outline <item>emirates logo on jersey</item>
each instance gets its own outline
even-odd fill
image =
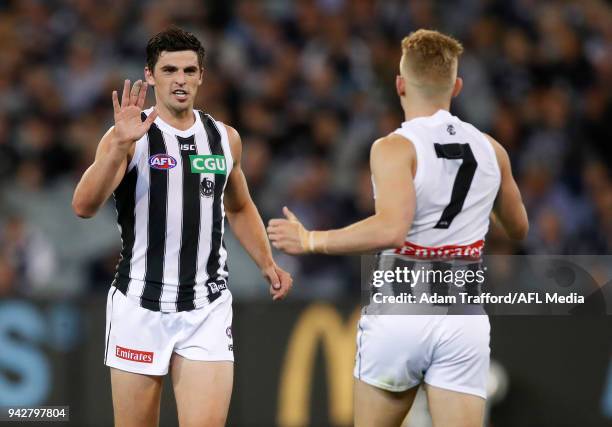
[[[153,363],[153,359],[154,353],[152,352],[143,351],[126,348],[120,346],[116,346],[116,357],[127,360],[135,362],[146,363]]]

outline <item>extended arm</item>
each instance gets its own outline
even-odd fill
[[[363,220],[341,229],[325,231],[307,231],[293,214],[287,208],[283,208],[287,219],[272,219],[268,227],[268,232],[274,246],[291,254],[314,252],[333,254],[363,253],[401,246],[412,222],[415,205],[415,195],[413,177],[416,159],[414,148],[411,143],[402,137],[395,135],[390,135],[376,141],[371,149],[370,163],[376,191],[375,214]]]
[[[114,133],[114,128],[111,128],[103,137],[100,142],[97,149],[94,162],[84,173],[75,190],[72,203],[74,212],[80,217],[85,218],[89,218],[93,216],[105,202],[113,191],[117,188],[124,176],[128,160],[128,151],[119,148]]]
[[[262,220],[256,207],[250,196],[246,180],[241,167],[242,144],[238,132],[233,128],[226,126],[234,163],[232,170],[229,176],[224,198],[224,204],[227,217],[232,230],[243,247],[261,270],[263,275],[271,283],[271,292],[275,300],[284,297],[290,289],[292,282],[290,275],[276,265],[273,259],[270,246]]]
[[[155,111],[150,114],[144,122],[141,121],[141,110],[144,104],[148,84],[137,81],[130,91],[130,80],[125,80],[121,106],[119,102],[116,90],[112,95],[115,124],[102,138],[97,148],[94,162],[84,173],[75,190],[72,203],[74,212],[79,216],[85,218],[92,217],[106,201],[111,194],[117,187],[123,178],[127,167],[128,161],[134,150],[134,143],[144,135],[156,117]]]
[[[491,136],[486,135],[494,148],[500,169],[501,177],[501,182],[499,191],[494,206],[494,213],[502,225],[507,235],[512,239],[521,240],[527,236],[529,225],[526,210],[518,187],[512,173],[509,157],[505,149],[495,140]]]

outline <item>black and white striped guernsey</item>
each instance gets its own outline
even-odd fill
[[[211,302],[227,289],[228,271],[226,262],[227,254],[223,241],[225,212],[223,205],[224,191],[233,161],[226,129],[223,123],[214,120],[210,115],[195,110],[195,122],[190,129],[183,131],[173,128],[158,117],[147,133],[136,144],[134,156],[122,181],[114,193],[122,242],[122,250],[113,285],[128,297],[150,310],[169,312],[192,310]],[[143,121],[153,109],[142,112]]]

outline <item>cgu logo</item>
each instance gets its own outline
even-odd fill
[[[149,164],[152,168],[160,170],[164,170],[171,169],[175,167],[177,163],[175,159],[171,156],[166,154],[157,154],[149,157]]]
[[[191,171],[193,173],[211,173],[225,175],[227,174],[225,157],[221,155],[190,155]]]

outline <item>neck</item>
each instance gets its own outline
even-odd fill
[[[179,130],[186,130],[190,128],[195,122],[195,115],[192,107],[187,108],[183,110],[177,111],[169,108],[161,103],[156,103],[156,109],[160,118],[169,125]]]
[[[432,102],[433,101],[423,102],[409,102],[404,98],[402,98],[401,102],[405,117],[405,121],[420,117],[426,117],[430,116],[434,114],[440,110],[444,110],[448,111],[450,108],[450,100],[446,101]]]

